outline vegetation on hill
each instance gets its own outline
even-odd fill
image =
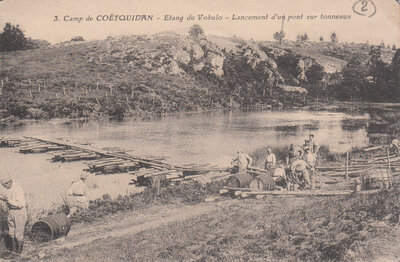
[[[261,103],[273,106],[284,106],[303,105],[308,101],[324,99],[379,101],[399,101],[399,59],[400,51],[387,50],[381,47],[368,48],[364,45],[332,43],[310,43],[304,33],[294,45],[287,41],[280,47],[264,42],[246,41],[238,38],[206,37],[201,27],[195,24],[189,31],[187,36],[167,32],[149,36],[125,36],[98,41],[85,42],[81,36],[70,41],[39,49],[0,53],[2,64],[0,75],[2,82],[0,101],[0,117],[11,119],[23,118],[40,119],[62,117],[98,117],[109,116],[121,119],[127,116],[152,113],[157,115],[180,111],[201,111],[215,108],[246,107]],[[11,31],[15,39],[26,39],[19,27],[7,24],[1,39]],[[284,91],[281,85],[300,86],[307,90],[308,94]],[[342,69],[333,73],[329,70],[332,63]]]
[[[0,34],[0,52],[10,51],[14,51],[28,49],[33,49],[42,47],[50,45],[49,41],[27,38],[21,28],[17,25],[13,25],[10,23],[6,23],[5,26]]]

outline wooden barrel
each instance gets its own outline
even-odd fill
[[[271,175],[267,174],[263,175],[260,175],[255,178],[251,181],[249,185],[250,189],[255,190],[264,191],[270,191],[275,189],[275,183]]]
[[[366,190],[373,189],[387,189],[391,187],[392,185],[392,179],[393,179],[391,171],[389,169],[385,169],[381,168],[383,169],[373,169],[362,172],[360,176],[361,185],[362,189]]]
[[[247,173],[243,173],[241,174],[236,174],[229,177],[227,181],[227,186],[230,187],[239,188],[243,188],[248,187],[253,178],[254,177]]]
[[[71,226],[71,222],[65,214],[61,213],[46,217],[36,222],[32,226],[31,231],[33,239],[37,242],[46,242],[67,235],[69,231]]]

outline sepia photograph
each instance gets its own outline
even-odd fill
[[[204,0],[200,1],[168,0],[0,0],[0,261],[253,261],[400,261],[400,0],[245,0]]]

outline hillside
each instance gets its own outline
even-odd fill
[[[273,46],[278,50],[289,50],[301,56],[311,58],[324,67],[325,72],[330,73],[334,73],[342,69],[342,67],[346,65],[355,54],[366,59],[368,57],[370,50],[370,45],[359,43],[339,43],[333,44],[329,42],[302,42],[302,43],[291,41],[283,41],[282,46],[276,47],[276,42],[267,41],[265,42],[261,42],[261,45],[269,46]],[[382,58],[383,62],[390,64],[394,55],[395,51],[390,48],[382,48]]]
[[[367,48],[362,45],[341,45],[333,46],[328,43],[306,43],[301,46],[290,42],[285,42],[283,46],[278,48],[275,43],[247,41],[240,39],[215,36],[199,37],[184,36],[169,32],[152,35],[121,36],[104,40],[85,42],[66,42],[40,49],[0,53],[1,68],[0,75],[4,85],[0,102],[2,118],[8,117],[11,121],[16,118],[92,117],[113,116],[121,119],[125,116],[146,113],[162,114],[180,111],[195,111],[219,108],[246,106],[264,102],[273,106],[301,103],[293,94],[289,99],[278,86],[283,84],[290,85],[300,85],[307,82],[307,70],[319,63],[328,74],[340,69],[356,51],[363,54],[367,52]],[[388,50],[383,53],[388,57],[393,56],[394,51]]]

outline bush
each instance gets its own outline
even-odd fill
[[[348,254],[351,253],[360,258],[368,256],[368,248],[367,243],[380,235],[384,235],[390,233],[394,225],[398,223],[400,210],[400,192],[397,186],[393,191],[384,191],[370,195],[358,195],[346,197],[327,199],[322,201],[317,205],[312,203],[304,208],[295,210],[286,217],[282,218],[264,230],[265,244],[280,260],[291,260],[295,258],[304,261],[336,261],[353,260]],[[376,221],[385,221],[384,225],[376,226]]]
[[[189,35],[193,37],[199,37],[199,36],[204,34],[204,31],[200,25],[196,24],[192,26],[189,30]]]
[[[70,42],[71,41],[85,41],[83,37],[81,36],[78,36],[71,38]]]
[[[28,106],[24,104],[15,102],[11,102],[6,105],[6,107],[7,115],[10,116],[12,115],[17,117],[21,119],[25,118],[28,114]]]
[[[14,26],[10,23],[6,23],[2,33],[0,35],[0,51],[13,51],[25,49],[27,40],[23,32],[19,27],[19,25]]]
[[[99,219],[107,215],[116,213],[118,212],[139,209],[148,207],[152,205],[163,204],[181,203],[188,204],[197,204],[204,201],[207,196],[217,194],[223,185],[224,181],[214,182],[203,185],[197,182],[190,184],[184,184],[177,186],[169,186],[161,189],[160,195],[158,194],[152,189],[148,189],[138,194],[133,194],[124,196],[120,196],[113,200],[107,193],[100,199],[91,201],[88,209],[77,212],[73,217],[73,222],[91,222]]]

